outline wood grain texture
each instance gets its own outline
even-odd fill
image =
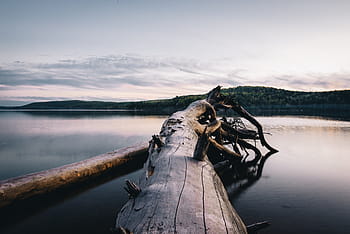
[[[134,233],[246,233],[246,227],[230,203],[225,189],[221,181],[207,157],[200,161],[193,158],[194,153],[199,134],[203,132],[207,125],[198,123],[199,117],[213,108],[206,100],[193,102],[187,109],[175,113],[164,122],[160,136],[165,145],[153,150],[144,166],[145,173],[141,177],[139,183],[142,191],[137,197],[130,199],[120,211],[116,221],[116,228],[121,227],[125,230]],[[149,168],[153,168],[152,174],[148,173]]]

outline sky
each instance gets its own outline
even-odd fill
[[[350,0],[232,0],[228,1],[198,0],[62,0],[0,0],[0,105],[20,105],[36,101],[71,100],[127,101],[169,98],[179,95],[205,93],[217,85],[228,87],[244,85],[267,86],[292,90],[315,91],[350,89]]]

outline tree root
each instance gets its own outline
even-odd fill
[[[270,145],[269,145],[265,138],[262,126],[250,113],[232,99],[232,97],[223,95],[220,91],[221,87],[217,86],[207,94],[208,109],[203,116],[198,120],[200,124],[206,126],[205,130],[199,139],[194,157],[202,161],[207,153],[217,155],[207,155],[212,159],[214,164],[228,159],[232,164],[235,163],[243,164],[247,167],[255,167],[262,159],[262,153],[256,146],[248,142],[248,140],[260,141],[261,145],[269,150],[270,155],[271,154],[279,151]],[[229,121],[226,117],[222,117],[220,120],[216,120],[216,110],[220,109],[231,109],[233,110],[256,127],[258,131],[247,129],[243,122],[238,118]],[[255,156],[252,160],[247,160],[249,155],[249,151],[253,151]],[[232,150],[227,147],[228,145],[232,145]],[[219,165],[217,170],[220,170]]]

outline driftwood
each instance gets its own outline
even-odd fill
[[[47,193],[72,184],[85,181],[113,169],[136,160],[145,160],[147,155],[146,153],[148,148],[147,143],[124,148],[75,163],[47,170],[1,181],[0,182],[0,208],[16,201],[25,199],[33,196]]]
[[[131,198],[120,211],[116,221],[116,231],[120,233],[247,233],[247,228],[230,203],[227,193],[218,173],[226,168],[235,166],[235,162],[244,163],[253,163],[259,161],[262,157],[260,152],[256,147],[244,140],[244,136],[248,139],[260,140],[263,146],[272,151],[277,151],[269,145],[264,138],[261,125],[247,112],[231,99],[222,95],[219,86],[208,93],[207,99],[194,102],[183,111],[176,112],[164,122],[159,136],[153,136],[149,146],[149,157],[144,167],[146,173],[141,177],[138,185],[127,182],[127,189]],[[218,121],[215,109],[230,108],[234,110],[238,109],[240,114],[250,122],[257,127],[258,131],[248,130],[224,119]],[[239,147],[247,153],[247,149],[255,152],[254,160],[248,161],[240,151]],[[231,147],[227,147],[230,143]]]

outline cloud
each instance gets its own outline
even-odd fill
[[[92,57],[78,60],[74,59],[62,60],[52,63],[27,63],[17,61],[13,63],[4,64],[0,65],[0,97],[1,103],[20,101],[24,102],[73,99],[113,101],[140,100],[172,97],[178,95],[204,93],[219,84],[228,87],[243,85],[261,85],[300,90],[319,90],[348,88],[350,84],[350,72],[324,74],[320,73],[278,73],[261,68],[259,66],[249,65],[238,67],[234,62],[227,60],[202,61],[178,58],[164,58],[146,57],[134,55],[116,56]]]
[[[328,74],[320,73],[310,73],[295,75],[282,75],[271,77],[270,81],[274,82],[277,87],[285,87],[291,89],[309,91],[321,91],[341,89],[348,89],[350,86],[350,72],[339,72],[337,73],[326,73]]]
[[[199,82],[210,84],[217,83],[219,78],[221,79],[225,78],[225,74],[221,74],[215,70],[199,64],[195,61],[190,60],[162,59],[122,56],[108,56],[104,57],[94,57],[79,61],[77,60],[61,60],[56,63],[38,64],[14,63],[7,66],[7,68],[0,68],[0,85],[5,85],[9,87],[26,85],[41,86],[51,85],[77,87],[81,88],[98,89],[129,85],[143,87],[147,86],[160,87],[167,85],[174,86],[174,85],[195,84]],[[226,77],[227,80],[231,79]]]

